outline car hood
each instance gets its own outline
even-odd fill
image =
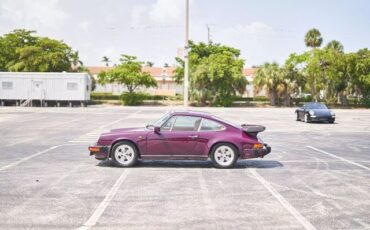
[[[140,132],[147,131],[149,130],[144,127],[136,127],[134,128],[125,128],[113,129],[109,132],[112,133],[125,133]]]
[[[314,111],[314,114],[317,116],[329,116],[331,115],[331,111],[327,109],[314,109],[310,111]]]

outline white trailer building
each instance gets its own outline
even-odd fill
[[[91,86],[91,78],[89,74],[85,73],[60,73],[24,72],[0,72],[0,104],[3,105],[9,104],[24,105],[28,105],[37,104],[42,106],[49,105],[54,105],[67,104],[70,106],[77,103],[82,105],[86,102],[90,100]]]

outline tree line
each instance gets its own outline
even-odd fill
[[[17,29],[0,37],[0,71],[25,72],[61,72],[65,71],[72,72],[79,72],[86,71],[81,60],[80,61],[78,51],[74,51],[71,47],[64,42],[46,37],[37,36],[35,31],[31,30]]]
[[[341,105],[348,106],[348,97],[353,96],[362,101],[362,103],[369,104],[370,88],[370,52],[367,48],[361,49],[356,52],[344,52],[344,47],[339,41],[335,40],[329,42],[322,48],[323,39],[319,30],[315,29],[311,29],[307,33],[304,40],[306,45],[310,50],[299,54],[295,53],[290,54],[282,66],[275,62],[262,64],[258,69],[254,81],[255,89],[256,93],[264,89],[270,100],[271,105],[277,105],[282,104],[288,106],[292,104],[292,99],[302,97],[302,95],[310,95],[314,101],[324,101],[329,104],[340,103]]]

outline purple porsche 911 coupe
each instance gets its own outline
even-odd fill
[[[114,129],[107,133],[103,133],[96,144],[89,147],[90,155],[94,155],[96,159],[103,160],[110,158],[114,161],[116,165],[125,167],[132,166],[136,163],[138,159],[161,160],[206,160],[210,158],[214,166],[218,168],[232,168],[238,159],[243,159],[263,157],[272,151],[270,147],[257,137],[258,133],[264,131],[265,127],[257,125],[235,125],[231,123],[207,113],[199,112],[186,111],[184,112],[169,112],[152,124],[141,128],[130,128]]]

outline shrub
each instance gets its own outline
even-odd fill
[[[131,92],[126,92],[121,95],[121,99],[124,105],[132,106],[137,105],[138,105],[142,104],[144,100],[148,97],[148,95],[143,93],[138,92],[134,92],[130,93]]]
[[[360,103],[367,107],[370,108],[370,98],[362,98],[360,102],[362,102]]]
[[[120,96],[118,95],[113,95],[112,93],[98,92],[94,92],[92,93],[91,94],[91,99],[94,100],[119,100],[120,98]]]

